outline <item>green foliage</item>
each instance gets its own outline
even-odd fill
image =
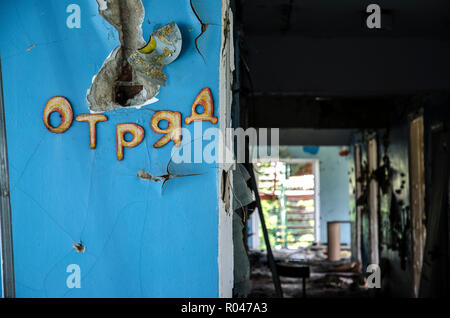
[[[310,245],[314,240],[314,235],[308,233],[297,235],[287,229],[283,231],[280,227],[284,223],[281,219],[281,213],[282,209],[289,210],[295,208],[301,207],[309,211],[314,211],[314,200],[299,200],[296,202],[287,203],[285,193],[286,187],[283,187],[285,178],[283,177],[295,176],[295,173],[303,166],[299,164],[291,164],[270,162],[268,163],[260,163],[257,167],[257,171],[259,178],[259,190],[265,199],[261,200],[262,209],[270,241],[272,248],[281,248],[284,243],[276,240],[283,238],[282,234],[284,231],[286,241],[285,246],[292,248],[302,247]],[[314,226],[314,221],[308,220],[303,221],[289,221],[297,225],[306,226]],[[259,249],[266,249],[262,230],[261,227],[259,231],[260,243]],[[283,201],[288,204],[285,207],[281,206]],[[297,189],[298,184],[291,188],[286,189]]]
[[[280,206],[278,199],[277,201],[262,200],[261,203],[268,233],[271,246],[275,248],[277,243],[276,241],[276,237],[278,222],[278,218]],[[260,244],[259,249],[266,249],[262,230],[261,227],[259,231],[260,239]]]

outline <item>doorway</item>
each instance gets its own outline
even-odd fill
[[[319,160],[291,159],[273,162],[260,162],[256,164],[260,197],[271,244],[276,249],[296,249],[300,247],[307,247],[320,241],[320,210],[319,165]],[[262,238],[262,233],[258,233],[260,237],[258,248],[263,249],[264,245]],[[251,228],[256,229],[255,224],[253,223]]]

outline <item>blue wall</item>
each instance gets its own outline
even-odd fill
[[[320,240],[327,243],[327,222],[332,221],[350,221],[349,195],[349,157],[345,157],[339,156],[340,147],[330,146],[324,146],[316,148],[297,146],[282,146],[280,149],[280,158],[319,159],[320,187]],[[350,224],[345,223],[341,225],[341,242],[350,244],[351,240]]]
[[[150,129],[151,112],[143,109],[122,109],[105,113],[110,121],[97,125],[97,149],[89,149],[89,133],[87,124],[74,121],[71,128],[63,134],[53,134],[46,129],[42,120],[43,107],[52,96],[66,96],[72,104],[74,116],[89,113],[85,95],[93,78],[109,54],[119,44],[117,32],[99,15],[96,0],[77,0],[23,1],[0,1],[0,52],[2,59],[10,174],[16,290],[17,297],[218,297],[218,250],[217,169],[203,163],[194,168],[203,175],[169,181],[162,196],[159,183],[140,180],[136,173],[143,168],[156,175],[163,174],[170,157],[170,144],[160,149],[153,149],[153,143],[161,137]],[[182,112],[183,119],[190,115],[191,104],[202,88],[209,87],[212,91],[217,113],[219,98],[219,69],[221,1],[202,1],[200,10],[210,26],[200,42],[205,62],[195,50],[194,41],[202,28],[191,9],[188,0],[143,0],[146,14],[143,26],[144,38],[148,37],[155,27],[174,21],[179,25],[183,36],[183,49],[179,58],[164,69],[168,80],[157,97],[160,101],[147,107]],[[117,161],[115,135],[116,124],[126,122],[136,123],[145,128],[146,138],[137,148],[125,148],[125,160]],[[82,29],[66,28],[66,7],[72,3],[79,3],[82,14]],[[77,263],[81,268],[82,284],[81,289],[68,289],[66,285],[66,266]],[[76,253],[72,245],[81,240],[86,247],[86,253]],[[182,125],[193,132],[193,125]],[[203,129],[213,126],[204,122]]]

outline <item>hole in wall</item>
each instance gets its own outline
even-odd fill
[[[142,35],[142,25],[145,15],[145,10],[141,0],[124,1],[118,0],[97,0],[100,15],[118,31],[121,45],[116,48],[105,61],[99,72],[94,76],[92,84],[87,93],[87,98],[89,109],[93,112],[102,112],[116,109],[124,107],[139,107],[151,103],[153,99],[159,91],[159,86],[141,77],[130,65],[127,59],[134,52],[146,44]]]

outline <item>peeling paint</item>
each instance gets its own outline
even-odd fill
[[[164,187],[168,181],[174,178],[187,177],[192,176],[196,176],[201,175],[200,173],[186,174],[174,174],[170,172],[169,166],[171,161],[169,161],[169,162],[166,169],[167,173],[160,176],[154,176],[144,170],[140,170],[137,175],[137,176],[143,180],[147,180],[157,182],[162,182],[161,189],[161,194],[162,194]]]
[[[97,2],[99,6],[99,10],[102,11],[107,9],[107,4],[106,0],[97,0]]]
[[[180,55],[182,43],[181,32],[175,21],[171,23],[153,32],[150,38],[149,43],[144,47],[135,51],[128,57],[128,61],[131,66],[141,77],[155,85],[166,86],[166,76],[162,71],[164,66],[173,62]]]
[[[124,1],[114,0],[97,0],[100,15],[118,31],[121,45],[113,50],[113,51],[106,59],[100,70],[93,78],[92,84],[87,93],[87,100],[89,108],[92,112],[101,112],[126,107],[140,107],[151,103],[159,90],[159,86],[154,84],[143,78],[130,67],[127,60],[130,55],[145,44],[142,35],[142,24],[144,20],[145,10],[141,0]]]
[[[158,182],[162,181],[163,180],[159,177],[153,176],[144,170],[140,170],[137,175],[140,178],[144,180],[148,180]]]
[[[202,37],[205,32],[207,31],[209,24],[204,23],[197,12],[193,3],[194,0],[190,0],[190,4],[191,8],[201,25],[201,33],[196,37],[195,42],[195,46],[198,53],[199,53],[203,60],[205,60],[205,59],[199,48],[198,44],[198,40]]]

